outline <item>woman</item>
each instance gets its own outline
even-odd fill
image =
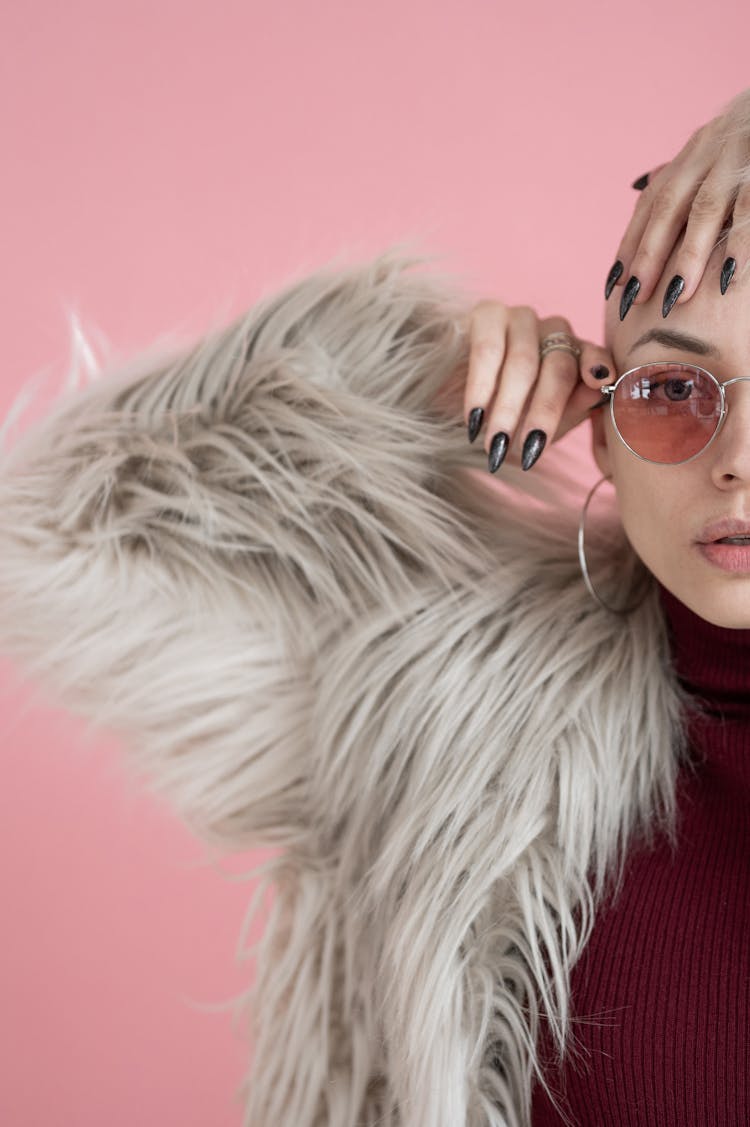
[[[687,170],[676,161],[651,180],[651,201],[644,196],[605,285],[605,337],[611,352],[610,369],[593,345],[581,363],[587,384],[613,379],[609,410],[592,412],[593,455],[603,475],[614,480],[622,522],[632,546],[658,583],[675,669],[705,715],[690,707],[689,752],[701,765],[678,779],[678,837],[653,849],[631,849],[622,889],[599,912],[596,927],[572,976],[580,1055],[556,1069],[547,1041],[548,1079],[563,1097],[557,1106],[541,1084],[534,1089],[532,1124],[585,1123],[747,1123],[750,1111],[745,1005],[750,968],[747,950],[750,824],[750,473],[750,365],[747,341],[746,287],[729,288],[737,262],[717,236],[732,206],[731,175],[748,157],[740,143],[722,153],[709,173],[701,150],[726,137],[726,120],[717,119],[682,152]],[[577,361],[562,318],[539,323],[532,311],[485,302],[472,311],[473,352],[465,400],[470,442],[475,439],[487,406],[494,395],[485,443],[491,472],[497,471],[514,430],[526,435],[521,453],[523,469],[531,469],[566,412],[574,419],[580,412]],[[684,231],[684,209],[669,224],[670,208],[658,205],[658,189],[678,199],[680,176],[684,191],[715,192],[713,209],[695,201]],[[528,356],[555,330],[564,349],[525,382],[518,354]],[[729,236],[737,253],[746,225],[746,188],[739,184]],[[615,281],[629,278],[618,303],[611,299]],[[663,294],[656,288],[657,270],[670,281]],[[530,391],[523,428],[518,428],[519,410]],[[668,332],[659,326],[677,304]],[[696,366],[709,366],[718,384]],[[684,285],[692,261],[695,277]]]
[[[405,261],[384,255],[364,269],[313,274],[183,354],[141,362],[67,396],[8,451],[0,475],[0,643],[53,699],[126,738],[133,769],[207,841],[225,848],[284,847],[265,867],[276,894],[247,1002],[255,1038],[253,1070],[244,1086],[247,1125],[470,1127],[559,1122],[747,1122],[749,1109],[740,1027],[747,1017],[746,891],[742,750],[747,750],[747,654],[750,650],[749,548],[696,545],[725,517],[750,522],[749,387],[727,382],[728,413],[716,429],[717,384],[685,367],[705,354],[636,340],[664,320],[644,284],[625,320],[607,313],[607,351],[555,338],[536,375],[511,371],[517,322],[539,353],[536,315],[489,305],[511,328],[506,362],[476,347],[480,318],[448,282],[407,274]],[[537,375],[525,421],[553,437],[589,417],[597,465],[614,479],[624,522],[584,521],[583,573],[578,562],[578,507],[566,507],[568,481],[552,444],[533,474],[506,458],[502,496],[480,488],[480,453],[461,426],[479,395],[493,434],[513,431]],[[720,348],[710,367],[721,382],[749,369],[738,278],[721,294],[714,254],[676,303],[669,325]],[[624,446],[613,425],[638,448],[631,398],[618,399],[617,374],[651,361],[639,404],[647,408],[648,463]],[[684,365],[669,382],[670,404],[699,386],[708,415],[653,411],[666,362]],[[560,1100],[553,1054],[565,1046],[567,1068],[590,1052],[594,1070]],[[593,409],[604,387],[614,388],[614,413]],[[678,245],[664,273],[683,268]],[[608,1024],[592,1026],[591,1002]]]

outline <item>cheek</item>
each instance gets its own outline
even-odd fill
[[[663,469],[638,460],[615,439],[615,446],[610,448],[613,480],[616,492],[619,515],[629,541],[640,558],[649,569],[658,573],[663,571],[665,551],[672,537],[665,537],[664,532],[673,522],[674,516],[669,501],[669,491],[664,489]]]

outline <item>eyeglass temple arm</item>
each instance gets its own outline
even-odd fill
[[[611,401],[611,397],[613,393],[613,385],[600,388],[603,398],[592,406],[589,411],[595,410],[605,406]]]

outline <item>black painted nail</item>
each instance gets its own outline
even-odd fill
[[[470,443],[474,441],[481,427],[484,414],[484,409],[480,407],[476,407],[470,412],[468,426],[468,435]]]
[[[662,315],[665,319],[677,300],[677,299],[684,289],[685,281],[681,275],[676,275],[671,279],[664,296],[662,308]]]
[[[607,277],[605,287],[605,299],[608,299],[615,284],[622,274],[624,267],[622,262],[618,258],[611,268]]]
[[[732,257],[728,257],[725,261],[722,268],[720,282],[721,295],[725,294],[736,268],[736,260]]]
[[[623,321],[633,302],[640,288],[640,280],[635,276],[631,276],[622,294],[619,313],[620,320]]]
[[[492,439],[488,463],[489,472],[494,473],[501,465],[506,455],[509,443],[509,435],[505,432],[498,432]]]
[[[631,187],[637,190],[643,190],[647,186],[649,179],[649,173],[647,172],[633,182]]]
[[[522,469],[527,470],[531,468],[540,456],[544,448],[547,437],[546,433],[540,429],[534,429],[528,433],[525,440],[522,453]]]
[[[596,379],[601,380],[607,378],[609,375],[609,369],[604,365],[600,364],[590,368],[591,375]]]

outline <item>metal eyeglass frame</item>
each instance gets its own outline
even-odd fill
[[[734,383],[744,381],[750,381],[750,376],[734,377],[721,383],[710,371],[696,364],[677,361],[656,361],[640,364],[620,375],[614,384],[601,388],[602,395],[609,398],[610,414],[615,432],[622,443],[639,459],[657,465],[683,465],[700,456],[716,438],[725,420],[728,410],[725,388]],[[639,454],[629,445],[620,432],[615,419],[614,406],[614,394],[618,386],[624,379],[640,369],[656,366],[664,367],[687,368],[699,371],[709,378],[717,387],[720,395],[721,411],[714,431],[706,444],[695,454],[678,462],[659,462]]]

